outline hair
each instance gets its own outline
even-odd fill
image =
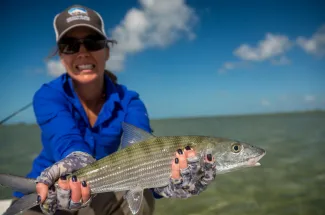
[[[106,74],[116,86],[117,83],[117,76],[112,72],[106,69],[104,70],[104,74]],[[58,54],[59,54],[59,50],[57,46],[57,44],[55,48],[54,46],[54,51],[52,51],[48,57],[47,56],[46,61],[50,60],[52,58]],[[113,45],[118,43],[117,42],[116,40],[109,40],[105,38],[107,40],[106,47],[107,48],[110,50],[111,47],[109,45],[110,43],[112,47]]]
[[[113,73],[110,71],[106,69],[105,68],[105,73],[103,74],[106,74],[116,86],[117,83],[117,76]]]

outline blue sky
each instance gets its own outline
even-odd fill
[[[113,1],[62,1],[23,1],[14,0],[1,3],[5,9],[1,14],[2,34],[0,56],[2,60],[2,70],[0,74],[0,101],[1,105],[0,120],[30,102],[36,90],[44,83],[52,80],[61,71],[55,57],[52,64],[45,60],[55,45],[55,37],[52,24],[54,16],[59,12],[74,3],[82,4],[98,11],[103,17],[107,33],[120,43],[112,49],[112,57],[107,66],[114,71],[121,83],[138,92],[148,109],[150,117],[156,118],[238,114],[307,110],[317,108],[325,109],[325,14],[322,10],[325,6],[325,1],[300,1],[238,1],[179,0],[169,1],[148,0],[134,1],[129,0]],[[22,122],[35,123],[33,110],[30,108],[11,119],[8,123]]]

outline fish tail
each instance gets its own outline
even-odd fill
[[[13,190],[13,191],[17,191],[22,193],[25,194],[25,195],[17,200],[15,200],[13,204],[9,207],[3,215],[14,215],[25,211],[39,204],[37,200],[38,195],[36,192],[36,184],[34,179],[26,178],[24,177],[7,174],[0,174],[0,188],[2,187],[1,186],[9,188]]]
[[[3,215],[15,215],[19,213],[21,213],[37,205],[39,205],[39,203],[37,200],[38,195],[37,193],[33,193],[31,194],[25,195],[17,200],[7,209]]]
[[[26,178],[24,177],[7,174],[0,174],[0,187],[3,186],[22,193],[25,194],[35,193],[36,191],[36,184],[34,179]]]

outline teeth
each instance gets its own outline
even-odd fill
[[[85,64],[83,65],[78,65],[77,68],[83,70],[89,69],[93,69],[94,67],[94,65],[90,64]]]

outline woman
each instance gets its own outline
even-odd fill
[[[86,181],[80,181],[75,177],[67,181],[65,175],[112,153],[118,150],[122,133],[121,122],[125,121],[151,133],[151,129],[146,109],[138,94],[117,83],[116,77],[105,69],[106,62],[109,58],[110,50],[109,43],[115,42],[107,39],[102,18],[96,11],[79,5],[73,5],[56,16],[54,20],[54,26],[59,57],[66,70],[65,74],[42,86],[35,94],[33,103],[36,119],[42,133],[42,140],[43,148],[39,156],[34,160],[32,170],[27,176],[31,178],[37,178],[37,191],[39,195],[38,199],[41,203],[41,207],[36,207],[24,213],[29,215],[42,213],[49,214],[130,214],[122,193],[102,193],[92,197]],[[206,176],[199,180],[194,180],[192,169],[197,168],[199,162],[192,149],[178,149],[172,168],[172,180],[168,186],[145,191],[145,199],[138,214],[153,214],[155,198],[169,197],[184,198],[200,194],[214,178],[213,163],[211,155],[207,155],[206,164],[203,170],[206,171]],[[53,183],[59,179],[59,187],[52,187]],[[186,190],[183,186],[194,187],[191,191]],[[21,193],[15,193],[16,197],[21,197]],[[188,157],[192,163],[186,162]]]

